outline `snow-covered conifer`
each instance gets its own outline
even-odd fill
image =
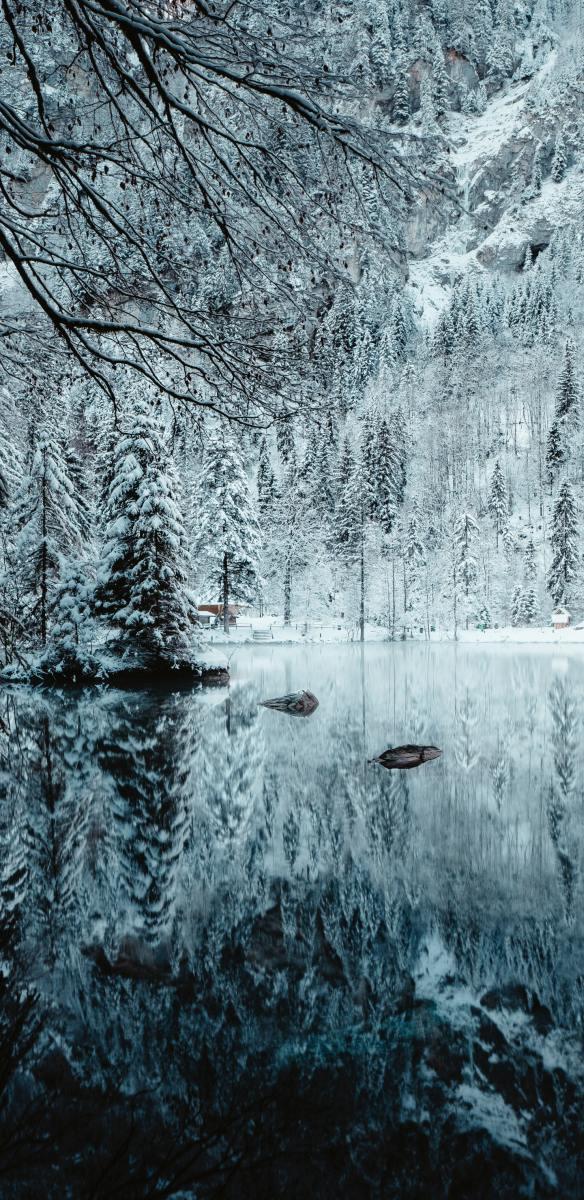
[[[420,89],[420,109],[421,131],[424,136],[431,137],[437,133],[438,129],[434,104],[432,81],[429,75],[425,74],[421,82]]]
[[[152,653],[162,658],[187,650],[192,630],[193,605],[187,588],[188,552],[177,478],[165,444],[161,424],[146,399],[135,403],[125,420],[116,445],[105,514],[105,529],[100,558],[101,564],[95,593],[97,614],[107,619],[129,649]]]
[[[499,543],[499,538],[506,530],[508,519],[508,507],[507,490],[499,460],[497,460],[492,475],[489,493],[488,507],[494,522],[497,548]]]
[[[579,390],[575,369],[574,352],[574,342],[569,338],[566,344],[563,364],[556,391],[556,419],[561,422],[573,414],[578,416]]]
[[[50,431],[42,434],[32,462],[29,476],[25,478],[22,490],[15,502],[14,517],[19,532],[14,547],[15,569],[21,582],[25,598],[25,609],[20,618],[26,618],[34,640],[46,645],[51,609],[60,574],[61,556],[71,553],[82,554],[82,536],[73,484],[67,472],[61,444]]]
[[[547,587],[556,605],[570,603],[580,561],[578,545],[578,524],[576,508],[570,485],[565,481],[561,486],[553,513],[551,543],[553,556],[547,579]]]
[[[546,444],[546,471],[549,484],[555,483],[560,467],[565,460],[565,455],[564,442],[558,422],[554,420],[549,431]]]
[[[407,65],[404,57],[401,54],[396,60],[394,70],[394,89],[392,105],[392,117],[395,123],[400,124],[407,122],[410,116],[410,103],[409,86]]]
[[[276,426],[276,444],[280,458],[283,464],[287,464],[294,451],[295,446],[293,426],[291,420],[282,419],[277,421]]]
[[[379,426],[375,451],[375,499],[372,514],[386,536],[391,534],[403,494],[402,465],[399,449],[387,423],[384,419]]]
[[[551,168],[551,177],[553,181],[557,183],[561,182],[564,177],[567,166],[567,155],[565,141],[561,127],[557,134]]]
[[[474,592],[477,578],[478,568],[476,553],[476,545],[479,533],[479,528],[475,518],[465,511],[457,519],[454,526],[453,557],[453,579],[455,610],[455,627],[459,616],[463,615],[467,625],[476,600]]]
[[[232,430],[222,425],[209,431],[206,444],[200,486],[203,500],[198,527],[195,536],[194,558],[195,572],[201,587],[213,600],[222,600],[226,570],[229,595],[233,601],[256,602],[260,592],[259,558],[261,539],[257,516],[239,445]]]
[[[277,492],[276,483],[265,436],[260,443],[258,459],[257,478],[258,511],[261,519],[268,523],[275,501]]]
[[[450,86],[448,76],[446,70],[442,49],[438,46],[433,56],[432,63],[433,93],[433,98],[435,113],[438,119],[442,118],[448,110],[449,106],[449,100]]]

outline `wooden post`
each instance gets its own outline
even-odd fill
[[[223,561],[223,624],[224,632],[229,636],[229,613],[228,609],[229,591],[228,564],[228,555],[225,551]]]

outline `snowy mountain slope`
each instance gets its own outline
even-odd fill
[[[539,191],[530,186],[536,153],[544,159],[549,169],[554,150],[554,139],[566,116],[560,103],[544,118],[531,100],[554,73],[559,58],[553,49],[531,80],[512,83],[491,97],[484,112],[479,114],[450,113],[443,131],[448,144],[441,150],[453,174],[459,207],[444,206],[445,229],[419,253],[416,225],[410,246],[409,282],[414,308],[422,323],[432,326],[445,303],[454,280],[467,273],[475,274],[486,268],[506,273],[521,270],[529,246],[537,254],[550,240],[554,232],[578,223],[584,212],[584,165],[578,153],[562,181],[544,178]]]

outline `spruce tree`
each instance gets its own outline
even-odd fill
[[[532,166],[531,179],[531,195],[537,195],[541,192],[542,182],[542,147],[539,143],[535,149]]]
[[[557,135],[551,169],[551,177],[553,182],[560,183],[564,177],[567,166],[567,158],[565,142],[562,129],[560,129]]]
[[[96,610],[119,634],[124,648],[140,654],[146,653],[162,660],[187,652],[192,629],[193,607],[187,588],[188,551],[176,473],[165,444],[161,425],[147,400],[134,402],[132,413],[125,418],[114,452],[105,515],[105,530],[100,557],[101,565],[95,593]]]
[[[258,512],[263,522],[268,523],[275,501],[277,491],[275,477],[271,464],[267,443],[264,436],[260,443],[258,459],[257,480]]]
[[[552,486],[555,481],[561,465],[565,460],[565,454],[563,438],[559,426],[558,422],[554,420],[549,431],[546,444],[546,470],[548,481]]]
[[[421,131],[424,136],[429,137],[435,136],[438,131],[433,95],[432,79],[426,74],[421,81],[420,90],[420,111]]]
[[[195,540],[195,570],[201,586],[208,590],[209,598],[224,602],[225,589],[234,601],[253,603],[258,600],[261,590],[259,563],[261,536],[255,507],[246,475],[242,453],[232,430],[223,426],[219,426],[209,432],[205,452],[199,491],[203,499]]]
[[[574,344],[570,338],[566,344],[563,364],[556,391],[556,421],[564,421],[572,414],[577,415],[579,400],[579,389],[576,377],[574,355]]]
[[[537,592],[537,567],[535,549],[532,537],[530,537],[525,550],[524,561],[524,576],[522,618],[527,625],[536,623],[539,611]]]
[[[478,571],[475,548],[479,532],[478,524],[472,515],[465,512],[460,515],[454,524],[453,561],[453,580],[455,611],[455,628],[457,624],[459,615],[463,615],[467,626],[475,601],[474,590]]]
[[[310,499],[306,497],[300,478],[295,456],[291,456],[282,482],[277,513],[277,530],[280,555],[281,576],[283,583],[283,608],[284,624],[290,624],[292,613],[294,589],[297,576],[315,556],[317,550],[318,532]]]
[[[372,515],[386,536],[391,534],[403,495],[402,490],[402,463],[395,439],[391,434],[387,422],[383,420],[379,428],[375,457],[375,503]]]
[[[15,500],[14,519],[19,532],[15,541],[13,566],[24,595],[25,610],[20,617],[26,621],[33,634],[33,641],[46,646],[51,609],[59,579],[62,556],[71,553],[81,554],[82,536],[73,484],[67,472],[61,444],[51,431],[43,432],[20,494]]]
[[[349,439],[345,438],[339,462],[337,493],[337,501],[335,511],[335,538],[338,554],[345,563],[355,562],[359,544],[362,500],[359,489],[359,481]]]
[[[396,60],[394,71],[394,90],[392,104],[392,118],[395,123],[400,124],[404,124],[409,120],[410,114],[410,105],[409,86],[407,69],[407,65],[403,55],[400,55]]]
[[[561,486],[553,513],[551,538],[552,560],[547,579],[547,587],[555,605],[569,604],[578,571],[580,559],[578,548],[578,525],[576,509],[571,489],[568,483],[564,482]]]
[[[433,88],[433,97],[436,116],[439,119],[446,115],[449,107],[449,100],[450,86],[448,76],[446,71],[443,53],[439,45],[434,54],[432,62]]]
[[[490,487],[488,505],[495,527],[497,549],[499,542],[499,536],[504,534],[507,527],[508,517],[508,508],[507,493],[505,482],[500,464],[498,459],[495,464]]]
[[[399,465],[398,473],[397,494],[398,504],[402,504],[404,499],[407,479],[407,430],[405,416],[400,405],[392,417],[390,426],[394,441],[397,458]]]
[[[415,607],[419,599],[420,583],[421,572],[426,562],[426,552],[421,539],[418,502],[414,497],[406,525],[404,553],[405,560],[407,591],[407,606],[410,610]]]
[[[276,422],[276,443],[279,455],[281,460],[284,465],[288,463],[292,454],[294,453],[295,446],[293,425],[291,421],[282,418]]]

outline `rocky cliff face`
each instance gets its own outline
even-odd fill
[[[584,166],[580,148],[584,106],[582,90],[559,50],[548,46],[542,61],[528,73],[530,77],[506,82],[489,96],[482,114],[451,112],[441,130],[427,137],[438,185],[422,190],[408,217],[405,238],[410,261],[410,279],[417,310],[432,324],[445,299],[449,284],[465,273],[497,272],[505,276],[521,270],[529,250],[534,258],[549,242],[554,232],[578,224],[584,206]],[[455,68],[473,88],[472,68],[456,63]],[[559,144],[563,164],[557,164]]]

